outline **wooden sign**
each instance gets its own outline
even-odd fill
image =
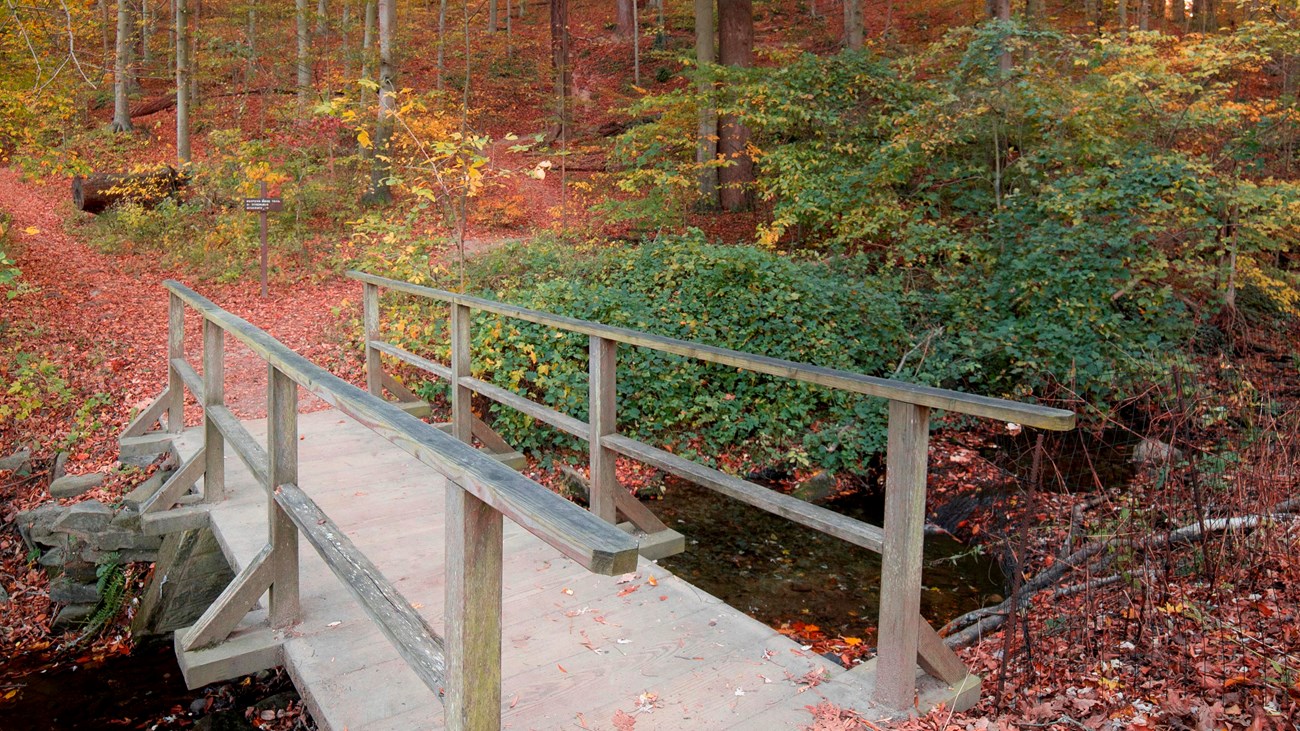
[[[243,202],[245,211],[259,214],[260,221],[261,287],[261,297],[267,297],[268,236],[267,238],[267,213],[283,211],[283,202],[281,198],[267,197],[267,186],[264,180],[260,187],[260,198],[245,198]]]
[[[260,213],[269,212],[278,212],[283,210],[283,202],[281,198],[274,198],[261,197],[257,198],[245,198],[243,202],[245,212],[256,212]]]

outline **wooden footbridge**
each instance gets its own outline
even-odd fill
[[[169,383],[163,394],[128,427],[123,445],[167,439],[183,464],[142,511],[145,530],[162,533],[210,525],[234,569],[235,579],[195,624],[175,635],[177,655],[192,687],[279,665],[287,667],[321,729],[360,731],[423,729],[784,729],[810,722],[806,707],[825,699],[879,721],[942,703],[964,708],[977,700],[980,684],[919,614],[929,415],[937,408],[1053,430],[1072,427],[1072,413],[789,362],[606,326],[353,272],[363,285],[368,389],[362,390],[318,367],[250,324],[170,280]],[[883,529],[847,518],[619,434],[615,397],[616,353],[621,344],[889,399],[886,514]],[[850,670],[828,662],[646,559],[682,549],[682,540],[617,483],[613,461],[622,454],[883,555],[877,658]],[[584,422],[471,376],[470,326],[474,310],[590,336],[590,422]],[[518,455],[469,410],[473,391],[590,442],[591,512],[543,488],[507,465]],[[450,306],[450,364],[437,363],[380,340],[380,287],[445,302]],[[268,365],[267,419],[241,423],[223,403],[225,339],[239,340]],[[450,381],[452,422],[439,428],[416,416],[426,407],[381,369],[384,354]],[[201,373],[184,358],[185,308],[203,317]],[[203,425],[182,430],[185,390],[203,406]],[[299,415],[300,388],[331,404],[329,410]]]

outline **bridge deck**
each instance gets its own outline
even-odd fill
[[[793,729],[812,721],[806,707],[828,699],[876,719],[885,717],[867,706],[873,672],[869,667],[846,671],[643,558],[636,578],[595,576],[506,520],[504,559],[503,660],[503,727],[513,729],[630,728],[619,712],[634,718],[636,729]],[[441,706],[311,548],[304,543],[301,550],[301,623],[277,633],[254,627],[265,613],[256,609],[227,644],[181,657],[188,679],[199,684],[280,663],[287,668],[322,730],[369,731],[441,728]],[[362,426],[333,410],[300,415],[300,484],[441,634],[442,630],[444,479]],[[266,544],[267,497],[238,459],[227,456],[227,500],[210,507],[211,525],[236,572]],[[197,450],[202,434],[191,429],[176,440],[183,456]],[[922,697],[946,691],[922,675]],[[265,437],[265,421],[246,423],[255,437]],[[803,680],[811,673],[824,675],[815,687]]]

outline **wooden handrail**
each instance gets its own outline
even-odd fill
[[[587,441],[590,449],[590,512],[609,522],[615,521],[619,500],[628,501],[613,471],[617,454],[633,458],[762,509],[882,554],[878,659],[876,665],[875,700],[888,708],[909,709],[915,697],[916,665],[950,683],[967,683],[963,663],[937,639],[919,614],[930,412],[933,408],[1051,430],[1073,429],[1076,417],[1071,411],[952,391],[716,347],[558,315],[349,270],[348,276],[363,283],[367,378],[371,393],[379,397],[384,376],[380,355],[387,354],[448,381],[452,391],[453,433],[469,442],[469,396],[472,391]],[[616,388],[617,348],[619,343],[889,400],[885,519],[883,528],[866,524],[675,455],[617,432]],[[585,422],[470,375],[470,312],[474,309],[588,336],[589,422]],[[380,340],[380,287],[450,303],[450,367]]]
[[[345,274],[356,280],[389,289],[447,302],[559,329],[719,364],[881,398],[958,413],[1006,421],[1049,430],[1069,430],[1075,426],[1075,414],[1071,411],[942,389],[732,350],[544,312],[350,270]]]
[[[614,575],[634,570],[637,560],[637,543],[633,538],[499,462],[398,408],[373,396],[321,368],[246,321],[226,311],[179,282],[168,280],[163,286],[215,326],[237,339],[300,386],[363,424],[425,464],[437,470],[460,487],[594,573]],[[205,383],[209,400],[215,398],[211,384]]]

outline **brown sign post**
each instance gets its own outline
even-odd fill
[[[267,182],[262,181],[260,187],[260,198],[246,198],[243,202],[245,211],[258,213],[260,218],[261,296],[266,297],[268,293],[267,288],[268,248],[267,217],[268,212],[277,212],[283,209],[282,199],[267,197]]]

